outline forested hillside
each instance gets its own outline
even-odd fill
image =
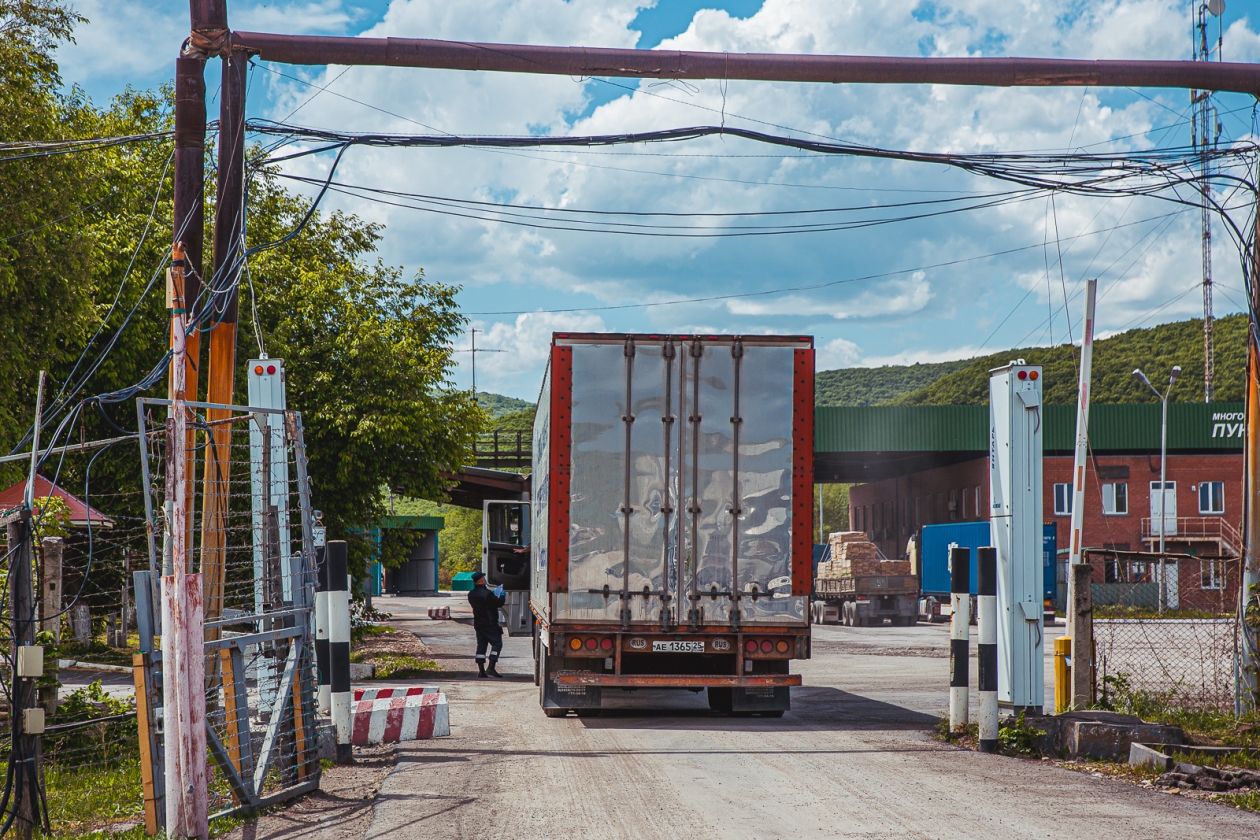
[[[1091,400],[1094,404],[1157,402],[1155,395],[1131,375],[1134,368],[1141,368],[1161,390],[1173,365],[1181,365],[1182,374],[1171,399],[1183,403],[1203,400],[1203,339],[1201,318],[1143,329],[1132,330],[1095,342]],[[1017,358],[1044,366],[1044,395],[1047,403],[1073,404],[1076,400],[1079,348],[1062,347],[1014,349],[967,361],[965,366],[896,401],[901,404],[932,405],[987,403],[989,370]],[[1244,395],[1246,319],[1240,313],[1215,320],[1216,401],[1241,401]]]
[[[946,362],[872,368],[854,368],[820,371],[816,374],[816,405],[835,406],[862,406],[887,404],[907,395],[925,388],[943,377],[967,366],[970,360],[958,360]]]

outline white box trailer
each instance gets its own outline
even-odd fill
[[[653,687],[707,689],[711,708],[780,716],[790,705],[789,687],[801,681],[788,671],[791,659],[809,658],[812,549],[814,354],[812,338],[803,336],[690,336],[555,333],[534,424],[533,462],[531,607],[538,621],[535,650],[541,704],[549,716],[598,711],[605,691]]]

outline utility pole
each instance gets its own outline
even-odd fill
[[[471,347],[470,351],[471,357],[472,387],[473,393],[475,398],[477,391],[476,387],[475,368],[476,349],[475,344],[475,338],[476,328],[470,329],[471,343]]]
[[[1192,145],[1198,153],[1200,166],[1202,277],[1204,352],[1204,402],[1211,402],[1214,398],[1214,336],[1211,215],[1210,197],[1211,187],[1211,151],[1215,150],[1222,128],[1215,108],[1211,101],[1212,90],[1191,89],[1191,100],[1196,113],[1192,122]],[[1207,39],[1207,19],[1209,14],[1218,18],[1224,11],[1224,0],[1207,0],[1198,6],[1193,42],[1195,61],[1211,61],[1212,52]],[[1218,26],[1218,37],[1215,50],[1218,62],[1222,59],[1223,27]]]
[[[1081,563],[1083,544],[1083,520],[1085,504],[1085,479],[1089,440],[1088,427],[1092,373],[1092,361],[1097,279],[1089,279],[1087,283],[1078,391],[1078,404],[1072,488],[1073,492],[1070,525],[1069,562],[1067,580],[1067,597],[1064,605],[1067,633],[1071,638],[1071,655],[1074,665],[1071,704],[1074,708],[1085,708],[1092,699],[1089,693],[1074,688],[1087,684],[1076,679],[1076,675],[1090,675],[1088,664],[1092,661],[1092,634],[1075,633],[1078,598],[1077,579],[1074,568]]]
[[[1239,614],[1243,619],[1240,629],[1241,647],[1236,690],[1236,708],[1241,713],[1255,712],[1260,706],[1260,654],[1256,630],[1246,620],[1249,609],[1260,608],[1260,601],[1252,587],[1260,587],[1260,350],[1254,330],[1248,330],[1248,344],[1246,402],[1246,441],[1244,467],[1245,494],[1245,548],[1242,559]],[[1260,191],[1256,191],[1257,208],[1252,250],[1248,267],[1252,312],[1260,311],[1260,289],[1256,286],[1260,275]]]
[[[210,310],[210,347],[208,365],[207,402],[232,405],[234,398],[235,352],[237,340],[238,302],[237,288],[242,269],[244,224],[244,136],[247,54],[242,50],[227,49],[222,55],[217,188],[214,221],[213,281],[215,294]],[[227,409],[207,409],[207,420],[211,425],[211,445],[206,448],[203,472],[202,569],[205,586],[205,613],[211,620],[221,615],[225,577],[226,528],[229,497],[229,474],[231,425],[217,422],[229,418]],[[217,639],[217,628],[211,635]]]

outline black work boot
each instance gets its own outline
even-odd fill
[[[504,677],[496,669],[497,657],[492,656],[489,661],[489,667],[484,673],[492,677],[499,678]]]
[[[479,678],[485,678],[487,675],[487,671],[484,660],[478,658],[477,663],[479,674]],[[491,665],[491,672],[493,672],[493,665]]]

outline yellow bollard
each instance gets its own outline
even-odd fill
[[[1070,658],[1072,641],[1070,636],[1063,636],[1054,640],[1054,688],[1055,714],[1065,713],[1070,708],[1072,699],[1072,683]]]

